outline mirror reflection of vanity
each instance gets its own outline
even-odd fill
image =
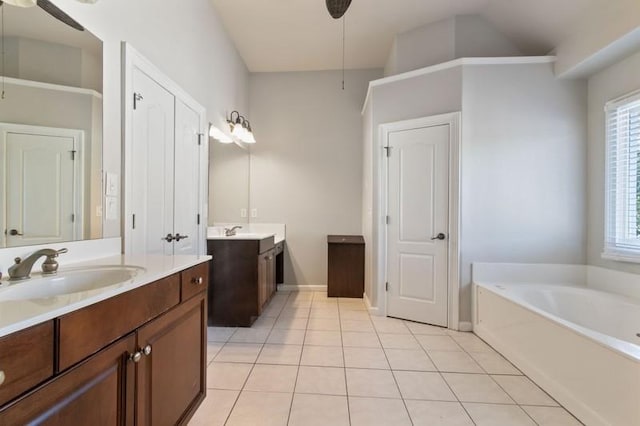
[[[210,188],[209,194],[210,216],[214,223],[236,223],[245,224],[249,223],[250,153],[248,146],[241,146],[235,143],[222,143],[212,140],[210,146],[209,172]]]
[[[117,177],[109,179],[108,189],[103,183],[102,162],[103,141],[102,136],[102,42],[87,31],[77,31],[55,19],[38,7],[26,8],[4,6],[4,40],[5,52],[4,65],[0,72],[0,82],[4,95],[0,102],[0,229],[0,248],[103,238],[103,217],[118,208],[119,184]],[[103,207],[103,196],[106,192],[107,205]]]

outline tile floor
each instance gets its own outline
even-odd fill
[[[358,425],[476,425],[499,426],[538,425],[570,426],[581,424],[498,353],[473,334],[454,332],[431,326],[394,319],[369,316],[361,299],[328,299],[324,293],[301,292],[297,293],[278,293],[252,328],[209,328],[208,349],[207,397],[189,425],[276,425],[333,426]]]

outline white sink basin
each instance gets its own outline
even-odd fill
[[[238,233],[232,236],[216,235],[210,235],[207,239],[216,239],[223,240],[227,239],[250,240],[259,240],[270,237],[274,236],[274,234],[264,233]]]
[[[112,266],[102,266],[78,268],[71,268],[59,271],[57,275],[47,276],[35,276],[29,280],[12,282],[8,282],[0,286],[0,302],[33,299],[45,299],[57,296],[77,293],[100,289],[110,286],[127,284],[139,274],[145,272],[144,268],[126,265],[114,265]]]

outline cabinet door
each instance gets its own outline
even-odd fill
[[[258,314],[260,315],[268,297],[268,278],[269,274],[268,253],[263,253],[258,256],[258,310]]]
[[[151,425],[156,426],[185,424],[195,411],[205,396],[206,388],[206,300],[205,293],[201,293],[138,330],[137,338],[138,346],[145,355],[137,365],[137,396],[136,409],[137,425]]]
[[[135,383],[134,364],[128,356],[135,351],[135,338],[133,334],[121,339],[80,364],[32,391],[0,411],[0,423],[8,425],[43,424],[56,426],[79,425],[105,426],[134,425],[133,413],[135,396]]]

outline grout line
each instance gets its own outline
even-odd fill
[[[348,420],[350,426],[352,423],[351,415],[350,404],[349,392],[347,379],[346,360],[344,352],[344,347],[342,326],[341,313],[340,307],[339,298],[337,299],[338,313],[338,320],[340,332],[341,349],[342,353],[343,363],[343,368],[345,388],[345,393],[347,405]]]

